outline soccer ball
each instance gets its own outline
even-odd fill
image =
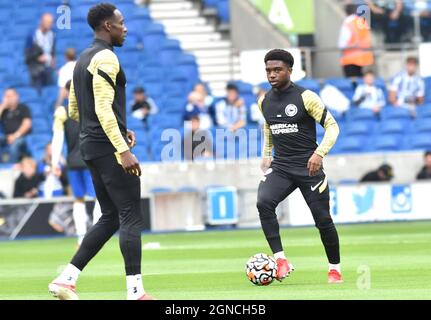
[[[249,280],[254,284],[260,286],[265,286],[271,284],[274,280],[276,276],[277,270],[277,266],[276,262],[274,258],[263,253],[259,253],[254,255],[247,261],[246,268],[246,274]]]

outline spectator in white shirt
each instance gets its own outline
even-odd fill
[[[67,62],[59,69],[58,78],[58,82],[59,92],[58,99],[56,105],[57,106],[61,105],[62,101],[68,97],[68,92],[65,88],[67,82],[73,78],[73,71],[75,67],[76,63],[76,52],[74,48],[68,48],[65,52],[65,59]]]
[[[385,98],[384,93],[382,89],[374,85],[375,77],[373,71],[367,71],[364,75],[363,79],[364,83],[357,86],[352,100],[354,104],[361,108],[371,109],[376,114],[380,113],[381,108],[385,106]]]
[[[417,73],[418,63],[418,59],[414,57],[408,57],[406,61],[406,69],[398,73],[392,80],[389,90],[389,100],[392,105],[396,107],[403,107],[409,109],[414,117],[416,112],[416,106],[424,103],[425,89],[425,85],[423,80]]]
[[[239,95],[239,91],[236,85],[232,84],[228,84],[226,89],[227,93],[226,97],[217,103],[215,107],[216,115],[217,125],[225,128],[234,133],[236,131],[241,128],[245,126],[247,122],[247,118],[245,102]]]

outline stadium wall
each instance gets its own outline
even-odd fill
[[[248,1],[240,0],[230,0],[231,18],[231,38],[235,49],[239,51],[256,49],[277,48],[288,48],[290,45],[288,38],[273,25],[252,5]]]
[[[142,193],[147,194],[155,188],[169,190],[175,192],[182,188],[194,188],[198,190],[202,190],[211,185],[226,185],[233,186],[239,189],[256,189],[261,176],[260,166],[260,159],[256,159],[203,161],[199,162],[146,163],[142,165]],[[415,180],[416,175],[423,165],[423,152],[418,151],[414,152],[407,152],[347,154],[333,156],[329,155],[324,159],[325,170],[331,183],[338,183],[347,180],[359,180],[366,172],[377,169],[384,162],[389,163],[394,169],[394,183],[409,183]],[[14,179],[19,173],[12,169],[1,169],[0,174],[0,189],[7,197],[11,197],[13,193]]]

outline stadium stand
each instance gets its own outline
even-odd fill
[[[196,83],[202,80],[207,81],[203,75],[202,61],[207,61],[181,36],[171,38],[166,30],[172,29],[169,20],[163,20],[163,15],[158,11],[159,20],[152,18],[152,8],[161,8],[160,4],[147,7],[135,5],[133,1],[117,1],[118,6],[127,18],[128,34],[125,46],[116,50],[128,79],[128,98],[135,86],[142,85],[150,96],[160,107],[159,114],[149,118],[149,132],[145,130],[142,123],[129,115],[129,126],[138,133],[138,145],[134,151],[142,162],[161,160],[160,152],[166,143],[161,141],[160,136],[163,129],[172,128],[184,132],[182,117],[188,94]],[[6,87],[16,87],[23,102],[27,103],[31,108],[34,124],[32,133],[28,138],[30,150],[35,158],[40,158],[45,143],[50,140],[53,112],[58,90],[56,86],[45,87],[40,96],[29,84],[29,77],[23,56],[25,38],[31,30],[35,28],[41,14],[45,12],[56,13],[57,6],[63,1],[44,0],[36,2],[24,0],[17,3],[6,1],[0,1],[0,15],[5,23],[0,30],[12,30],[5,36],[7,40],[0,49],[0,95]],[[388,105],[382,109],[379,118],[370,110],[352,107],[344,114],[335,114],[341,128],[340,138],[331,153],[369,152],[390,150],[392,151],[430,148],[431,116],[431,90],[426,90],[425,105],[417,107],[417,118],[413,120],[408,110]],[[55,29],[57,40],[56,46],[57,66],[61,66],[64,61],[63,54],[67,47],[75,47],[79,54],[91,41],[92,33],[85,20],[88,9],[97,1],[78,0],[68,2],[72,9],[72,29]],[[330,84],[336,87],[351,100],[354,90],[354,85],[349,79],[341,78],[315,79],[306,77],[297,83],[317,93],[324,84]],[[229,23],[229,1],[203,0],[203,6],[215,8],[222,23]],[[256,101],[253,85],[239,81],[235,81],[248,108]],[[261,156],[261,134],[256,137],[259,147],[249,147],[246,155]],[[386,91],[385,79],[376,78],[376,85]],[[317,124],[317,134],[318,142],[323,138],[324,130]],[[190,11],[186,14],[200,20],[199,12]],[[427,89],[431,84],[431,76],[425,79]],[[218,47],[214,47],[214,51],[223,50],[224,42]],[[256,129],[257,125],[249,124],[247,130]],[[270,86],[266,83],[260,86],[268,90]],[[202,32],[207,28],[201,24]],[[211,34],[214,39],[219,38]],[[194,10],[191,6],[188,10]]]

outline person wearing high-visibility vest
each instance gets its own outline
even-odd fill
[[[350,5],[346,5],[346,14],[348,15],[343,22],[340,33],[338,42],[338,46],[342,51],[340,61],[345,77],[360,77],[363,75],[362,71],[363,67],[369,66],[374,63],[374,58],[371,49],[372,44],[371,39],[371,30],[366,20],[362,17],[358,16],[357,7],[358,6],[349,4]]]

